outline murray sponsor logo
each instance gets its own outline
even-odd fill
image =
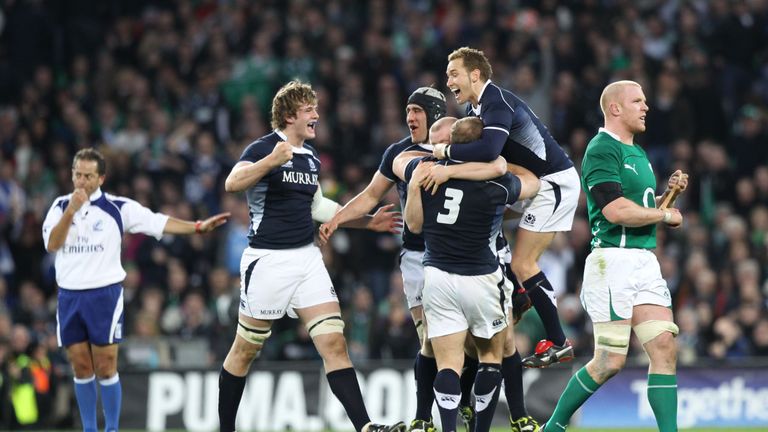
[[[294,171],[283,171],[283,175],[282,179],[284,183],[289,183],[309,185],[318,185],[318,174],[314,174],[298,172]]]

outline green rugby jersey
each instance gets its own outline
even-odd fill
[[[587,207],[592,236],[591,248],[613,247],[651,249],[656,248],[656,224],[639,227],[626,227],[610,223],[602,213],[589,190],[595,185],[607,182],[617,182],[621,184],[624,197],[643,207],[655,208],[656,179],[651,165],[644,150],[639,145],[626,145],[617,140],[602,129],[588,144],[582,163],[581,182],[587,198]]]

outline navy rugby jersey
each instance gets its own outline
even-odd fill
[[[482,275],[495,272],[499,267],[497,256],[496,242],[500,232],[506,205],[514,203],[519,197],[521,186],[519,178],[508,173],[496,179],[485,181],[472,181],[452,179],[441,185],[435,195],[422,189],[422,203],[424,215],[422,232],[426,245],[426,250],[423,261],[424,266],[432,266],[453,274],[466,275]],[[410,179],[417,165],[423,158],[414,158],[406,168],[406,179]]]
[[[285,249],[301,247],[314,242],[314,224],[311,214],[311,207],[314,195],[318,187],[318,179],[320,164],[316,150],[306,143],[300,148],[293,147],[293,158],[281,166],[272,170],[257,183],[246,190],[246,196],[250,214],[249,245],[254,248],[273,249]],[[257,162],[271,153],[278,141],[287,141],[286,137],[276,130],[249,145],[242,154],[240,161]]]
[[[525,167],[539,177],[573,168],[573,163],[545,126],[531,110],[525,102],[511,92],[501,88],[490,81],[488,81],[481,94],[479,101],[479,111],[474,110],[469,102],[467,106],[467,115],[479,116],[483,121],[484,127],[481,139],[465,144],[450,146],[451,159],[462,161],[493,161],[501,154],[508,162]]]
[[[427,146],[413,143],[409,136],[399,142],[389,146],[383,155],[382,160],[378,169],[381,174],[391,181],[395,183],[400,199],[401,209],[404,209],[407,196],[407,184],[401,180],[393,173],[393,163],[395,158],[404,151],[423,151],[427,153],[432,153],[431,145]],[[412,251],[424,251],[425,249],[423,236],[413,233],[404,225],[402,234],[403,242],[403,248]]]

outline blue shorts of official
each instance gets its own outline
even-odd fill
[[[123,289],[121,284],[114,284],[105,287],[85,290],[72,290],[59,288],[58,294],[57,317],[57,336],[59,347],[66,347],[76,343],[87,341],[95,345],[107,345],[120,342],[122,338],[123,315]]]

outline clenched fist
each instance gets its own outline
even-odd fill
[[[67,208],[73,214],[77,212],[89,198],[87,194],[83,188],[76,188],[72,194],[70,201]]]
[[[293,150],[292,145],[284,141],[279,141],[275,146],[272,151],[270,156],[271,156],[274,162],[275,166],[280,166],[291,160],[293,156]]]

